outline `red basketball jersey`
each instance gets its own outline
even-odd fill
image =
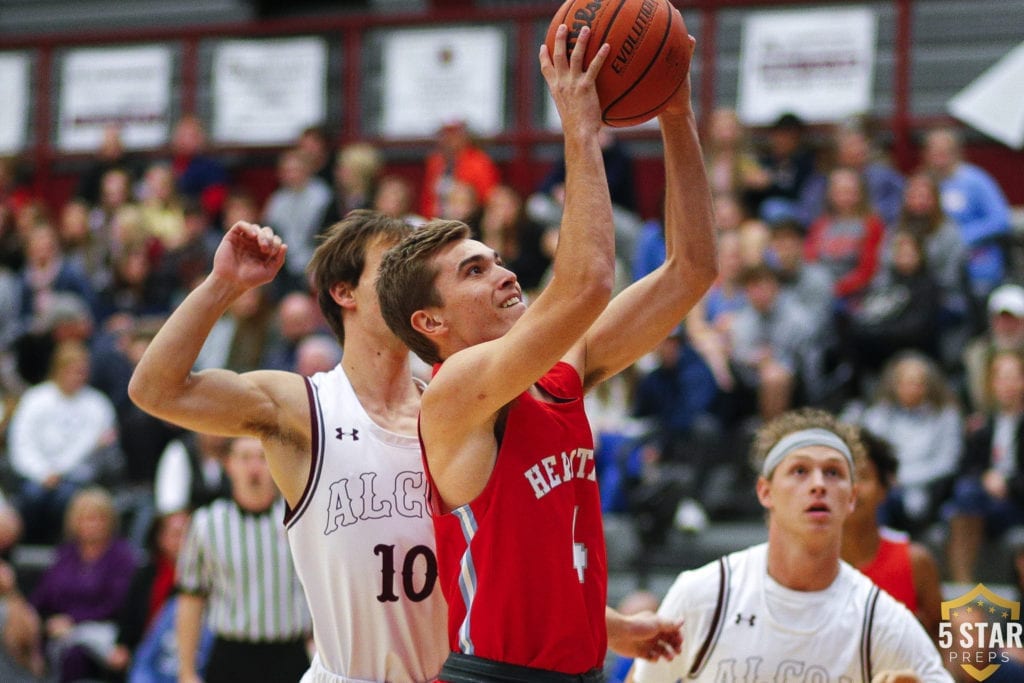
[[[877,585],[907,607],[911,612],[916,614],[918,606],[909,549],[910,538],[904,533],[883,527],[880,531],[880,542],[876,557],[859,569]]]
[[[482,493],[470,503],[445,514],[434,510],[439,576],[449,607],[448,633],[451,650],[502,662],[578,675],[603,664],[607,642],[605,612],[607,585],[606,556],[591,430],[584,411],[581,381],[574,367],[561,362],[536,383],[557,401],[538,401],[525,392],[511,404],[493,472]],[[431,493],[436,509],[439,499],[431,479]]]

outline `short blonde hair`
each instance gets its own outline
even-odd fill
[[[768,453],[782,438],[791,433],[813,428],[823,428],[836,434],[849,448],[853,456],[854,466],[851,476],[855,477],[856,468],[862,464],[866,457],[865,447],[860,438],[858,429],[852,425],[841,422],[832,414],[824,410],[813,408],[802,408],[784,413],[763,425],[755,434],[751,450],[751,463],[757,473],[761,472]]]
[[[108,491],[102,487],[94,486],[80,489],[71,499],[65,512],[64,519],[64,534],[67,539],[74,539],[78,520],[86,511],[93,509],[105,514],[108,518],[110,534],[114,536],[117,532],[119,527],[119,515],[112,497]]]

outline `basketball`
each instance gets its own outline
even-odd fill
[[[588,65],[603,43],[609,43],[611,50],[595,82],[604,122],[610,126],[621,127],[637,125],[658,115],[685,77],[688,67],[687,30],[681,16],[667,0],[566,0],[552,19],[545,38],[549,53],[553,53],[554,40],[557,27],[564,23],[568,28],[567,48],[571,52],[582,28],[589,25],[591,33],[584,57],[584,66]]]

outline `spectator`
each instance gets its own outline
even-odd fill
[[[538,287],[540,281],[550,264],[550,260],[543,252],[540,242],[543,228],[527,216],[522,198],[512,187],[502,184],[494,188],[479,220],[480,240],[499,253],[509,269],[516,273],[518,282],[525,291],[532,292]]]
[[[296,149],[290,149],[281,154],[278,163],[279,188],[272,193],[264,209],[263,222],[273,227],[289,246],[285,267],[280,278],[274,281],[280,295],[293,290],[308,291],[309,287],[304,271],[315,246],[315,238],[323,225],[324,216],[331,201],[331,187],[318,177],[313,175],[309,160],[304,153]]]
[[[661,461],[680,462],[687,460],[689,444],[695,439],[719,436],[721,425],[715,414],[719,391],[713,375],[705,362],[690,344],[684,331],[680,329],[660,343],[656,351],[658,365],[641,377],[637,385],[632,410],[634,417],[652,419],[654,439]]]
[[[120,126],[116,124],[109,124],[104,127],[101,142],[88,166],[79,176],[78,188],[75,195],[81,198],[89,205],[99,204],[102,192],[103,178],[110,171],[116,169],[122,170],[131,176],[134,172],[135,164],[126,152],[122,143]]]
[[[114,316],[145,317],[166,315],[170,309],[169,295],[162,287],[160,282],[153,270],[146,246],[141,243],[127,245],[113,258],[110,282],[97,294],[96,321],[102,327]]]
[[[984,333],[969,342],[963,352],[963,363],[966,375],[967,393],[972,411],[987,411],[989,407],[987,396],[987,374],[991,359],[996,352],[1003,350],[1015,350],[1024,352],[1024,288],[1016,284],[1004,284],[997,288],[989,295],[987,304],[988,318],[987,328]]]
[[[40,619],[35,609],[24,597],[18,588],[16,575],[13,568],[6,562],[0,559],[0,679],[7,683],[37,683],[43,680],[46,666],[43,651]]]
[[[311,376],[319,372],[327,372],[333,369],[340,362],[342,354],[341,349],[334,338],[327,334],[314,334],[303,338],[297,347],[295,364],[292,371],[303,376]]]
[[[748,139],[747,134],[734,109],[721,107],[711,113],[706,146],[705,159],[712,191],[716,199],[716,212],[719,207],[718,197],[727,196],[738,198],[737,206],[742,205],[746,213],[756,215],[756,196],[768,188],[771,178],[766,169],[762,167]]]
[[[461,120],[452,120],[443,124],[439,130],[436,149],[426,159],[420,213],[428,219],[440,216],[452,185],[456,181],[466,182],[472,185],[481,201],[486,202],[492,189],[500,182],[500,173],[492,158],[471,138],[466,122]],[[292,244],[287,235],[283,235],[287,243]]]
[[[865,429],[861,429],[859,435],[868,456],[856,464],[856,507],[844,523],[841,551],[842,559],[858,569],[884,590],[914,613],[933,640],[938,638],[942,592],[938,567],[935,558],[927,547],[911,540],[905,532],[878,525],[878,511],[896,482],[899,463],[889,442]]]
[[[479,224],[483,211],[483,206],[475,188],[467,182],[455,180],[451,184],[445,197],[440,206],[440,217],[462,221],[470,227],[475,238],[479,237]]]
[[[849,353],[859,374],[875,375],[888,360],[902,350],[914,349],[939,360],[938,338],[941,312],[941,292],[926,260],[923,242],[917,235],[906,230],[899,230],[891,238],[892,260],[889,266],[880,272],[861,299],[851,304],[847,311],[849,318],[845,338]]]
[[[89,374],[90,354],[82,344],[67,341],[56,348],[50,380],[27,389],[16,408],[10,424],[8,450],[13,469],[22,481],[19,493],[22,515],[26,524],[25,540],[35,543],[53,541],[68,502],[80,487],[96,483],[117,473],[120,465],[114,407],[106,396],[86,384]]]
[[[815,337],[824,344],[831,344],[834,333],[833,318],[834,305],[832,274],[822,264],[805,262],[803,254],[804,228],[795,218],[783,218],[770,224],[770,241],[766,260],[778,275],[782,292],[797,301],[808,314],[817,331]]]
[[[320,177],[327,185],[332,185],[335,164],[331,152],[331,144],[326,126],[321,125],[307,126],[300,134],[295,144],[296,148],[304,152],[309,160],[313,175]]]
[[[375,198],[378,179],[383,167],[383,159],[379,150],[369,143],[357,142],[345,146],[341,149],[333,169],[333,178],[328,179],[333,187],[332,200],[325,214],[323,222],[324,228],[340,221],[350,210],[371,208]]]
[[[265,349],[262,368],[275,370],[294,371],[296,363],[297,350],[302,340],[327,327],[315,300],[311,295],[305,292],[293,292],[286,295],[277,305],[275,319]]]
[[[98,677],[105,667],[103,663],[113,649],[116,632],[115,617],[124,605],[137,563],[133,548],[117,534],[117,512],[111,497],[103,488],[93,487],[77,492],[68,506],[65,523],[65,542],[58,547],[55,559],[42,576],[32,593],[31,601],[44,621],[50,659],[62,683]]]
[[[220,216],[224,200],[227,194],[229,179],[227,170],[220,161],[206,153],[206,133],[199,118],[191,114],[185,114],[178,121],[173,132],[171,144],[172,158],[172,166],[178,190],[184,197],[198,201],[207,215],[214,219]]]
[[[229,442],[227,438],[208,434],[188,432],[168,443],[160,455],[154,480],[154,495],[157,514],[164,515],[185,510],[194,510],[218,499],[231,497],[231,485],[224,468],[224,462]]]
[[[50,224],[39,224],[32,227],[26,237],[26,263],[20,275],[23,292],[21,312],[22,321],[27,324],[31,321],[32,316],[44,313],[53,295],[58,292],[68,292],[78,295],[89,307],[90,311],[94,313],[96,308],[96,294],[86,274],[64,258],[56,231]]]
[[[863,122],[851,121],[838,126],[833,138],[835,156],[834,163],[836,168],[848,168],[860,173],[871,210],[879,216],[888,227],[896,222],[902,206],[904,187],[904,176],[887,162],[876,148]],[[826,210],[827,178],[824,174],[815,174],[805,190],[802,202],[804,215],[815,217],[820,215]]]
[[[811,224],[805,247],[805,258],[811,262],[820,262],[828,268],[835,282],[834,293],[840,301],[850,301],[864,293],[876,272],[884,230],[882,220],[870,210],[861,177],[853,170],[842,168],[832,171],[829,176],[827,210]]]
[[[806,139],[806,125],[801,118],[790,112],[785,112],[768,128],[766,149],[758,156],[758,163],[769,173],[770,181],[767,187],[754,196],[754,214],[767,218],[763,213],[764,206],[785,205],[792,210],[798,210],[803,192],[815,169],[815,156]],[[816,217],[801,214],[799,219],[806,224]]]
[[[382,176],[378,184],[373,203],[373,209],[387,216],[403,219],[407,223],[414,226],[422,225],[426,219],[413,212],[414,190],[412,183],[407,179],[401,176],[390,174]]]
[[[164,253],[155,267],[154,274],[157,291],[156,295],[164,305],[173,306],[182,299],[210,268],[217,243],[214,231],[201,207],[190,200],[184,203],[184,233],[182,242]],[[225,214],[228,211],[226,202]]]
[[[58,236],[61,248],[66,258],[78,270],[86,274],[93,288],[98,291],[106,284],[109,276],[108,264],[109,246],[101,236],[91,230],[89,222],[90,206],[81,199],[71,199],[61,208],[58,229]]]
[[[153,489],[159,456],[167,445],[181,433],[178,428],[143,411],[128,398],[127,388],[132,372],[162,323],[162,319],[129,319],[124,320],[123,327],[105,333],[111,338],[108,343],[98,344],[93,356],[92,384],[109,397],[116,411],[120,446],[123,454],[124,469],[113,492],[124,519],[126,537],[141,550],[145,550],[145,540],[155,514]]]
[[[705,295],[694,307],[685,320],[687,333],[697,351],[702,355],[714,374],[720,388],[728,392],[734,389],[734,381],[728,362],[733,322],[737,314],[747,304],[746,295],[740,277],[743,267],[740,252],[740,242],[738,234],[734,232],[718,233],[717,242],[718,276],[715,282]]]
[[[103,174],[100,201],[90,209],[88,220],[90,232],[98,250],[102,256],[93,275],[97,283],[105,283],[109,273],[109,260],[111,252],[116,251],[121,241],[119,221],[128,213],[133,214],[141,232],[141,218],[134,203],[130,175],[122,169],[113,169]]]
[[[232,498],[211,503],[195,512],[177,567],[179,595],[176,632],[180,649],[180,683],[231,683],[242,680],[254,683],[273,683],[301,678],[310,663],[305,644],[312,627],[302,588],[296,576],[282,523],[286,507],[274,484],[259,440],[244,436],[231,441],[225,466],[232,483]],[[197,667],[197,651],[206,610],[209,623],[215,634],[210,660],[201,679]]]
[[[746,304],[737,312],[729,333],[730,365],[736,379],[738,411],[741,415],[754,413],[763,420],[769,420],[781,414],[793,406],[802,377],[806,375],[806,350],[814,341],[814,326],[807,314],[794,300],[782,296],[778,275],[768,265],[747,266],[739,277],[746,296]]]
[[[147,559],[135,570],[124,602],[116,620],[117,632],[115,646],[106,659],[107,668],[116,672],[125,672],[131,662],[132,655],[154,623],[168,600],[173,594],[176,578],[176,565],[188,526],[191,512],[184,510],[156,517],[151,526],[146,543]]]
[[[34,316],[27,328],[14,342],[14,348],[18,381],[22,385],[33,385],[44,381],[50,372],[54,348],[63,341],[75,341],[86,345],[93,339],[94,325],[92,314],[81,298],[71,292],[58,292],[51,297],[44,312]]]
[[[178,247],[185,239],[183,199],[178,193],[171,167],[166,164],[156,163],[147,168],[140,191],[142,224],[147,237],[158,241],[160,253]]]
[[[216,248],[224,234],[236,223],[241,221],[248,222],[253,222],[259,219],[259,211],[256,201],[248,191],[238,188],[233,188],[228,194],[225,200],[221,219],[219,224],[220,228],[211,230],[212,236],[211,242]]]
[[[931,359],[915,351],[904,351],[892,358],[883,370],[876,398],[859,416],[852,410],[846,415],[874,433],[884,435],[894,447],[899,464],[898,479],[878,515],[882,524],[918,534],[936,521],[939,508],[951,491],[953,477],[959,465],[963,446],[961,414],[949,382]]]
[[[991,359],[988,374],[990,408],[986,410],[983,425],[967,434],[962,465],[959,469],[952,498],[942,511],[949,521],[948,560],[952,581],[973,585],[976,559],[985,538],[998,538],[1011,527],[1024,524],[1024,404],[1024,355],[1017,351],[1005,350],[995,352]]]
[[[895,224],[890,226],[889,235],[895,234],[896,230],[908,230],[919,236],[924,242],[927,262],[939,288],[942,307],[944,332],[962,331],[966,335],[971,322],[973,310],[968,304],[970,289],[967,280],[967,252],[956,225],[945,213],[941,206],[938,186],[931,175],[918,172],[907,178],[902,206]],[[891,263],[892,257],[891,239],[887,239],[883,249],[883,264]],[[962,348],[967,339],[960,338],[956,348]]]
[[[247,291],[233,302],[227,313],[216,322],[201,351],[196,363],[196,370],[210,368],[227,368],[239,372],[243,372],[257,369],[265,353],[274,309],[267,296],[266,288],[256,288]]]
[[[178,595],[173,593],[166,601],[136,649],[133,655],[127,679],[128,683],[179,683],[179,663],[178,644],[175,629],[178,611]],[[197,646],[196,661],[196,670],[200,672],[205,670],[213,644],[214,636],[208,625],[204,623],[200,628],[199,642]]]
[[[634,166],[632,158],[627,148],[612,128],[605,126],[600,129],[599,138],[610,196],[613,204],[628,212],[636,213],[638,209],[636,200]],[[565,182],[566,173],[564,156],[560,156],[539,186],[538,191],[545,194],[554,194]]]
[[[926,135],[923,152],[924,168],[939,181],[942,207],[958,226],[963,241],[969,249],[968,268],[973,295],[983,298],[1002,281],[1004,274],[1004,256],[1001,241],[1010,229],[1010,216],[1008,203],[1002,191],[992,177],[981,168],[963,160],[962,139],[953,128],[936,128]]]

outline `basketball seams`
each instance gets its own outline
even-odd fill
[[[654,53],[655,57],[649,61],[642,73],[637,77],[629,87],[625,90],[602,111],[602,115],[607,123],[624,123],[638,119],[642,120],[652,112],[659,110],[671,97],[675,91],[670,92],[664,100],[642,112],[628,116],[609,118],[606,114],[630,94],[643,80],[654,66],[664,47],[668,41],[673,27],[674,18],[671,5],[668,0],[663,0],[661,6],[668,14],[668,21],[657,49]]]
[[[597,90],[603,123],[620,127],[635,125],[651,119],[668,103],[675,90],[665,93],[665,87],[679,83],[676,66],[688,66],[684,47],[679,46],[686,41],[686,28],[682,21],[676,22],[671,0],[565,0],[550,23],[545,40],[551,50],[557,25],[590,25],[591,33],[583,63],[589,64],[602,44],[612,44],[613,55],[597,77]],[[677,58],[670,60],[665,59],[669,53]],[[615,109],[622,109],[622,114],[616,116]]]

